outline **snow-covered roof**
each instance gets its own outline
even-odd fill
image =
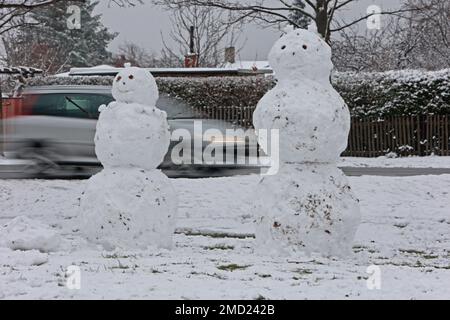
[[[237,61],[234,63],[226,63],[223,68],[230,68],[243,70],[247,70],[258,71],[256,70],[263,71],[272,71],[272,69],[268,61]]]
[[[221,68],[146,68],[149,72],[155,75],[200,75],[198,74],[207,75],[227,75],[236,74],[234,75],[254,73],[259,74],[271,73],[271,70],[265,69],[252,70],[251,68],[226,67]],[[115,75],[120,72],[123,68],[112,67],[107,65],[98,66],[87,68],[72,68],[68,74],[61,74],[58,76],[87,76],[110,75]]]

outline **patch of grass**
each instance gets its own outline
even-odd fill
[[[122,264],[123,263],[119,260],[117,260],[118,262],[118,264],[109,268],[112,270],[135,270],[140,267],[137,265],[136,264],[131,266]]]
[[[123,255],[116,253],[112,254],[102,254],[102,257],[106,259],[113,259],[117,260],[118,259],[122,259],[137,258],[137,256],[135,255],[129,255],[123,254]]]
[[[204,250],[234,250],[235,247],[230,245],[226,245],[222,244],[223,245],[218,244],[220,245],[208,246],[204,247]]]
[[[403,229],[407,228],[409,224],[407,223],[396,223],[398,224],[394,224],[394,227],[401,229]]]
[[[213,238],[218,239],[224,239],[228,238],[235,239],[240,239],[255,238],[255,234],[234,234],[218,232],[203,231],[187,230],[181,229],[183,230],[176,230],[175,234],[183,234],[186,236],[201,236]]]
[[[249,265],[245,265],[241,266],[236,264],[231,264],[227,265],[222,265],[217,267],[217,269],[224,271],[227,271],[232,272],[238,270],[244,270],[250,267]]]
[[[305,269],[299,268],[301,269],[297,269],[292,272],[302,275],[310,275],[314,273],[314,271],[309,269]]]
[[[425,252],[420,250],[410,249],[400,249],[399,251],[402,253],[412,254],[417,255],[424,255],[427,253]]]
[[[219,279],[220,280],[228,280],[228,278],[224,276],[220,275],[216,273],[210,274],[209,273],[205,275],[207,275],[207,276]]]
[[[164,273],[156,269],[151,269],[151,273],[154,274],[161,274]]]
[[[440,257],[436,255],[423,255],[422,257],[427,260],[432,260],[437,259]]]

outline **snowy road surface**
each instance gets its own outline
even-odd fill
[[[155,250],[107,252],[91,246],[80,238],[75,219],[78,214],[78,200],[86,181],[0,180],[0,224],[4,225],[15,217],[23,215],[42,222],[62,235],[63,239],[57,252],[47,254],[34,251],[19,252],[0,247],[0,298],[14,299],[29,298],[82,298],[223,299],[254,299],[258,298],[283,299],[345,298],[356,299],[370,298],[381,299],[399,298],[410,299],[450,299],[450,175],[415,177],[358,177],[350,178],[353,189],[361,201],[363,221],[358,233],[353,256],[343,262],[319,257],[302,257],[294,259],[276,259],[258,256],[253,253],[253,218],[249,213],[251,195],[256,189],[259,178],[255,176],[197,180],[173,180],[180,197],[179,220],[174,251]],[[81,290],[69,290],[66,286],[66,267],[73,265],[81,267]],[[373,264],[381,267],[381,290],[368,290],[366,269]]]
[[[371,158],[358,158],[344,157],[340,159],[339,166],[347,176],[381,176],[394,177],[450,174],[450,157],[443,157],[432,156],[428,157],[387,158],[385,157]],[[30,178],[29,167],[27,161],[3,159],[0,155],[0,179],[23,179]],[[85,178],[97,173],[101,168],[94,166],[85,166],[81,172],[78,167],[75,168],[69,167],[61,171],[56,171],[48,174],[45,178]],[[189,171],[180,172],[177,170],[165,171],[171,177],[189,177]],[[246,170],[240,169],[236,173],[228,170],[222,174],[227,176],[247,174]],[[254,169],[249,169],[248,174],[256,173]],[[220,172],[215,173],[220,175]]]

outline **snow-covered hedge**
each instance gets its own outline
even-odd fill
[[[332,78],[333,84],[343,97],[349,106],[353,115],[359,117],[377,117],[401,115],[440,114],[450,114],[450,68],[436,72],[412,71],[394,71],[382,73],[335,73]],[[211,77],[207,78],[157,78],[160,91],[188,102],[192,107],[207,110],[226,107],[247,108],[254,108],[263,95],[276,84],[272,77]],[[112,85],[112,77],[51,77],[49,78],[35,78],[30,81],[29,85],[60,84]]]
[[[354,116],[363,117],[376,117],[404,115],[443,114],[450,114],[450,69],[433,72],[429,72],[409,70],[401,71],[393,71],[381,73],[338,73],[333,76],[333,84],[343,97],[349,106]]]
[[[214,108],[229,107],[247,108],[248,107],[255,108],[261,97],[275,85],[274,80],[271,78],[248,76],[250,77],[219,77],[197,78],[157,78],[158,85],[161,91],[184,100],[193,107],[204,109]]]

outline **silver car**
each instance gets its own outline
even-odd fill
[[[41,175],[56,169],[63,170],[67,173],[71,170],[93,173],[102,168],[95,154],[94,139],[99,106],[110,102],[114,100],[111,94],[111,87],[95,86],[74,86],[52,86],[28,87],[23,92],[23,109],[20,115],[5,121],[4,154],[7,158],[30,160],[31,165],[27,169],[31,175]],[[194,123],[200,121],[204,132],[209,129],[219,129],[223,134],[224,158],[232,152],[233,163],[221,164],[207,164],[199,162],[179,165],[174,164],[171,158],[172,148],[181,141],[172,141],[170,149],[161,167],[170,177],[205,177],[226,176],[238,174],[246,174],[259,172],[260,168],[250,160],[258,155],[258,147],[254,133],[222,120],[203,119],[201,114],[179,100],[162,94],[156,106],[167,112],[171,130],[185,129],[192,133],[191,137],[195,137]],[[235,135],[227,137],[227,129],[239,129]],[[204,141],[201,133],[202,144],[204,148],[211,143],[220,143],[216,141]],[[192,153],[192,160],[200,155]]]

